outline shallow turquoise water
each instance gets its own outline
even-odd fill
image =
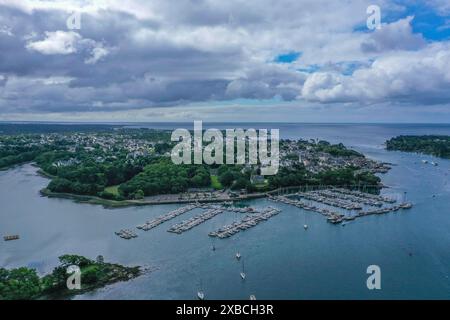
[[[208,232],[239,218],[238,214],[222,214],[181,235],[165,232],[171,225],[193,215],[198,211],[189,212],[147,232],[138,231],[138,239],[126,241],[114,236],[114,231],[124,228],[133,228],[151,218],[173,209],[178,205],[151,206],[110,210],[97,206],[75,203],[68,200],[39,197],[39,190],[48,183],[46,179],[35,174],[36,169],[29,165],[23,166],[0,173],[0,234],[21,234],[20,241],[0,242],[0,266],[9,268],[26,265],[35,268],[42,273],[50,272],[57,263],[57,256],[67,253],[81,254],[94,258],[99,254],[104,255],[106,260],[130,265],[137,264],[156,268],[153,272],[128,282],[120,283],[77,297],[84,299],[194,299],[201,280],[207,299],[247,299],[251,293],[259,299],[386,299],[425,298],[450,299],[450,161],[438,159],[439,167],[421,164],[421,159],[433,159],[429,156],[385,151],[382,144],[385,139],[400,134],[450,134],[450,126],[400,125],[341,125],[253,124],[255,128],[279,128],[282,136],[288,138],[319,138],[352,146],[372,158],[395,163],[393,169],[382,177],[382,182],[391,187],[382,191],[395,196],[407,191],[409,201],[414,203],[413,209],[395,214],[365,217],[342,226],[329,224],[322,216],[285,205],[261,200],[247,202],[255,207],[278,206],[283,212],[268,221],[228,239],[215,241],[216,251],[212,251]],[[380,265],[382,274],[382,290],[371,291],[366,288],[366,267],[373,264]],[[238,275],[242,267],[233,256],[238,249],[244,258],[247,277],[243,283]],[[305,214],[309,228],[306,232],[303,228]],[[237,125],[216,125],[220,128],[233,128]]]

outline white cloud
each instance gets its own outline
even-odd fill
[[[43,40],[35,41],[29,40],[26,45],[26,49],[38,52],[45,55],[66,55],[75,53],[86,50],[89,56],[83,61],[87,64],[94,64],[96,63],[105,57],[110,53],[110,49],[106,47],[101,43],[90,39],[83,39],[80,34],[72,31],[56,31],[54,32],[45,32],[46,38]],[[28,39],[32,39],[36,36],[33,36]]]
[[[14,36],[13,31],[12,33],[12,28],[8,26],[4,25],[5,26],[0,26],[0,34],[4,34],[11,37]]]
[[[77,42],[83,38],[77,33],[72,31],[56,31],[54,32],[45,32],[46,38],[43,40],[32,42],[28,42],[26,46],[27,49],[36,51],[42,54],[48,55],[61,54],[63,55],[70,54],[77,52]]]
[[[94,64],[101,60],[103,58],[107,56],[110,52],[110,50],[109,49],[104,47],[101,45],[95,44],[98,46],[95,46],[92,50],[91,55],[89,58],[85,59],[85,63],[88,64]]]
[[[302,97],[309,101],[316,101],[329,103],[334,102],[369,102],[390,100],[403,102],[419,102],[427,104],[440,103],[450,98],[450,45],[446,43],[436,43],[418,51],[410,52],[397,52],[380,58],[373,62],[370,67],[357,70],[350,76],[334,73],[314,73],[307,78],[302,89]]]
[[[361,49],[365,52],[380,52],[392,50],[415,50],[423,47],[427,44],[421,34],[414,34],[412,28],[411,23],[414,18],[413,16],[408,16],[407,18],[399,20],[389,24],[383,24],[382,28],[370,34],[370,37],[361,43]]]

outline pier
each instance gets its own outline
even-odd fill
[[[174,225],[166,231],[170,232],[180,234],[191,229],[200,224],[212,218],[221,213],[225,210],[219,209],[210,209],[203,213],[186,220]]]
[[[137,226],[137,228],[146,231],[150,230],[163,223],[176,217],[180,215],[188,212],[200,206],[197,204],[191,204],[174,210],[167,213],[156,218],[146,222],[144,224]]]
[[[261,212],[255,213],[257,214],[247,215],[241,220],[237,222],[233,222],[232,224],[224,226],[217,230],[209,233],[209,236],[221,238],[221,239],[230,237],[238,232],[246,230],[255,226],[259,224],[260,222],[265,221],[281,212],[281,210],[272,207],[268,207],[268,208]]]
[[[133,231],[129,229],[123,229],[121,230],[115,233],[115,234],[123,239],[130,240],[128,239],[136,238],[137,236],[137,234]]]
[[[309,192],[298,192],[297,195],[303,198],[319,202],[326,204],[330,206],[337,207],[348,210],[361,210],[362,208],[361,204],[345,200],[330,196],[329,194],[324,191],[313,191]]]
[[[331,189],[333,190],[324,190],[316,191],[317,194],[331,198],[336,199],[346,200],[352,202],[354,202],[370,206],[374,206],[381,207],[383,204],[383,202],[369,197],[358,196],[347,193],[339,192],[335,190]]]
[[[359,191],[352,190],[341,188],[334,188],[331,190],[347,195],[354,195],[354,196],[366,199],[370,199],[382,202],[389,203],[394,203],[397,201],[396,200],[386,197],[383,196],[366,193]]]

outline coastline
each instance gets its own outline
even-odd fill
[[[207,199],[187,200],[122,200],[118,201],[118,200],[105,199],[97,196],[87,195],[82,195],[70,193],[61,193],[53,192],[44,187],[39,191],[42,197],[66,199],[79,203],[97,205],[101,205],[105,208],[110,209],[138,206],[155,205],[178,204],[186,204],[195,202],[204,203],[214,203],[226,201],[241,201],[253,199],[264,198],[277,193],[292,189],[304,188],[306,186],[290,186],[262,192],[240,195],[234,198]],[[0,171],[12,169],[23,165],[28,164],[36,168],[36,174],[47,179],[52,179],[56,177],[42,170],[35,162],[24,162],[26,163],[16,164],[8,168],[0,169]],[[390,188],[381,182],[377,187],[381,190],[384,188]]]
[[[56,193],[51,191],[46,188],[40,190],[41,195],[51,198],[56,198],[69,199],[79,203],[102,205],[103,207],[112,209],[117,208],[121,208],[133,206],[159,205],[170,204],[184,204],[196,202],[203,203],[213,203],[227,201],[238,201],[268,197],[267,194],[273,192],[277,192],[277,190],[270,191],[267,193],[255,193],[228,199],[203,199],[194,201],[190,200],[161,200],[157,201],[145,200],[124,200],[120,201],[105,199],[95,196],[71,194],[72,193]]]

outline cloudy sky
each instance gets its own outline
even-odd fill
[[[411,1],[317,0],[146,0],[77,0],[46,1],[30,0],[0,0],[0,120],[88,121],[262,121],[317,122],[450,122],[450,0]],[[373,30],[367,28],[367,7],[375,4],[381,9],[381,27]]]

